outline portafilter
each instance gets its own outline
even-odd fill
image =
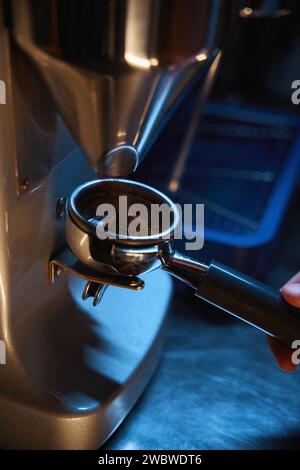
[[[194,289],[195,295],[250,324],[279,339],[290,347],[294,340],[300,339],[300,310],[288,304],[279,292],[248,276],[214,261],[207,265],[176,251],[174,241],[174,233],[180,222],[180,216],[178,208],[166,195],[144,184],[129,180],[113,178],[96,180],[85,184],[76,189],[66,203],[65,233],[68,246],[81,263],[112,278],[120,276],[127,277],[137,276],[159,268],[163,269],[184,282]],[[142,230],[133,236],[125,228],[120,226],[122,207],[119,202],[126,197],[127,208],[137,204],[147,207],[146,213],[151,214],[152,205],[163,205],[169,209],[168,225],[161,221],[154,227],[147,219]],[[116,220],[115,231],[108,234],[106,239],[100,239],[98,230],[104,218],[97,216],[97,208],[101,205],[105,208],[114,207]]]

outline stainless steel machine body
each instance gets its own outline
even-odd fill
[[[93,309],[91,300],[82,301],[83,280],[71,274],[59,277],[54,284],[48,283],[49,260],[65,245],[64,223],[57,210],[57,201],[70,195],[78,185],[94,178],[95,174],[124,175],[133,171],[143,157],[167,116],[191,81],[205,71],[221,43],[231,16],[232,2],[222,1],[135,0],[79,1],[17,0],[5,2],[0,0],[0,79],[6,86],[6,104],[0,104],[0,319],[0,338],[6,346],[6,364],[0,365],[0,446],[4,448],[75,449],[97,448],[107,438],[124,418],[143,390],[155,367],[163,337],[167,307],[171,292],[171,283],[167,274],[159,270],[148,275],[146,288],[140,294],[124,289],[109,289],[98,309]],[[92,273],[84,272],[81,276],[88,280]],[[53,276],[57,277],[59,270],[54,266]],[[132,285],[131,289],[139,289],[140,285]]]
[[[109,0],[84,2],[71,0],[55,1],[13,0],[14,22],[13,28],[16,41],[34,62],[44,77],[51,91],[58,108],[76,139],[81,145],[95,170],[101,175],[122,176],[131,174],[144,156],[164,121],[189,83],[204,71],[222,43],[230,22],[234,2],[226,0],[186,0]]]

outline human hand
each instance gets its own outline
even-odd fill
[[[282,343],[277,339],[273,337],[268,336],[268,343],[271,351],[275,357],[281,369],[288,372],[295,370],[296,366],[291,360],[291,357],[294,350],[290,348]],[[300,271],[295,275],[282,287],[281,291],[282,295],[287,302],[295,307],[300,308]]]

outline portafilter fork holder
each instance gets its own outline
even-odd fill
[[[67,270],[87,280],[83,293],[83,298],[94,296],[94,306],[99,302],[106,286],[110,284],[131,289],[139,290],[144,287],[144,282],[137,276],[161,267],[193,288],[197,296],[264,331],[270,335],[278,338],[290,347],[294,340],[300,340],[300,310],[289,305],[283,298],[279,292],[239,272],[215,262],[208,266],[176,252],[173,246],[174,233],[180,221],[178,208],[166,195],[144,184],[122,179],[103,179],[84,184],[75,190],[67,202],[65,213],[65,233],[68,246],[60,254],[50,261],[50,281],[54,282],[55,275]],[[116,209],[116,220],[123,209],[120,205],[120,196],[127,196],[127,208],[133,204],[143,204],[149,210],[152,204],[159,205],[164,204],[169,209],[170,219],[167,227],[159,225],[154,233],[149,220],[145,226],[152,229],[147,232],[132,236],[128,235],[127,231],[117,230],[104,240],[98,238],[97,233],[98,220],[96,216],[98,206],[103,203],[110,204]]]

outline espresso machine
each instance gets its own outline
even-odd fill
[[[0,105],[1,224],[0,235],[0,268],[1,308],[0,337],[6,347],[6,364],[0,366],[0,447],[5,448],[65,449],[89,449],[99,447],[123,420],[144,389],[157,363],[165,330],[167,309],[172,287],[168,274],[161,270],[150,272],[144,290],[136,293],[142,286],[139,280],[119,278],[102,298],[103,284],[93,271],[76,260],[66,248],[64,217],[65,202],[79,185],[99,177],[129,177],[140,164],[166,121],[190,85],[197,83],[205,85],[209,72],[219,59],[219,51],[235,11],[233,1],[201,0],[0,0],[0,79],[5,85],[6,95],[5,104]]]

